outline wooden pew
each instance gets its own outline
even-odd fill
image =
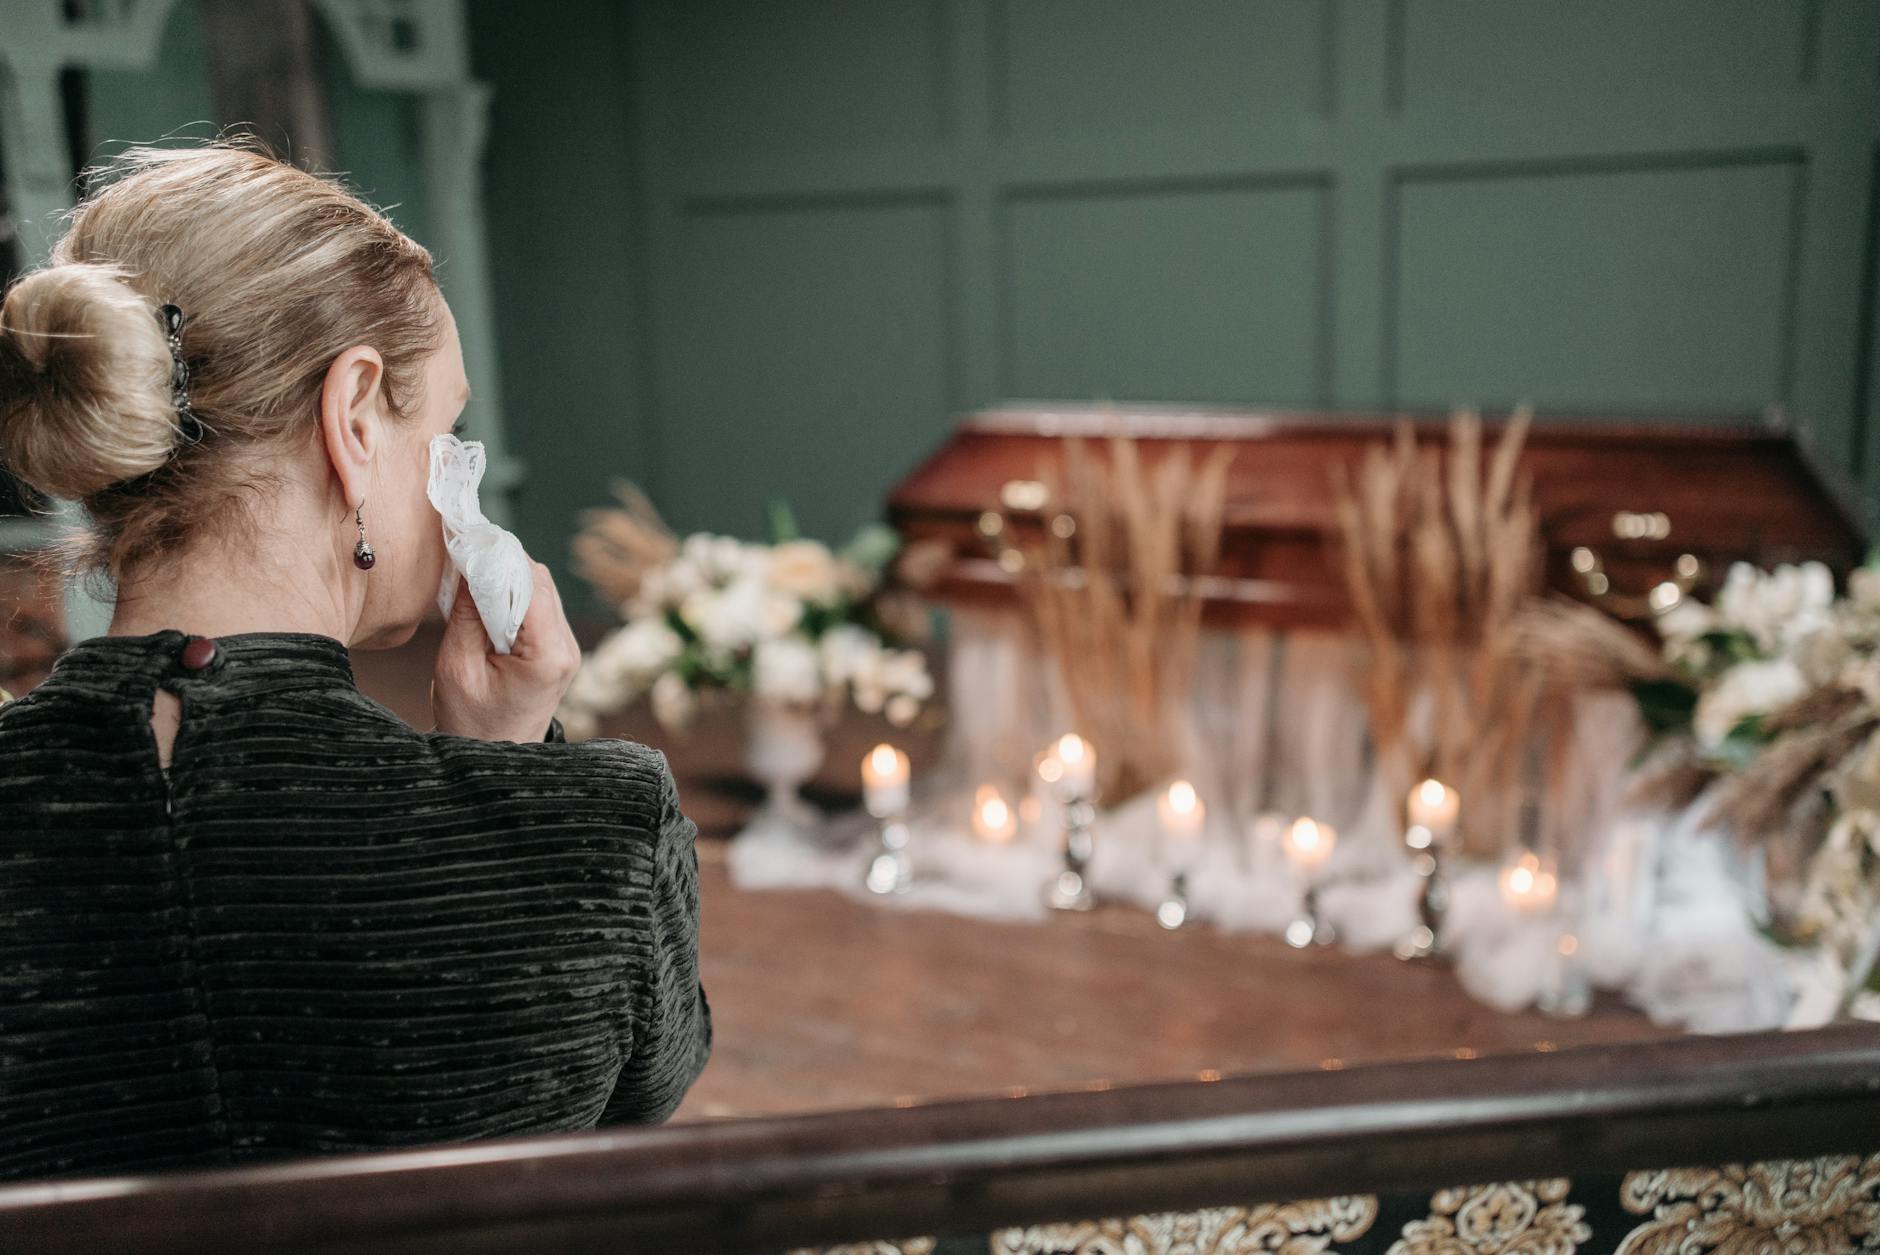
[[[1611,1252],[1632,1232],[1672,1231],[1698,1217],[1715,1227],[1842,1224],[1818,1250],[1880,1237],[1880,1025],[1793,1033],[1711,1038],[943,1103],[913,1107],[563,1135],[181,1175],[43,1182],[0,1189],[0,1251],[51,1254],[194,1255],[198,1252],[501,1255],[633,1251],[716,1253],[864,1242],[869,1252],[1042,1251],[1094,1230],[1086,1223],[1025,1235],[1002,1228],[1213,1207],[1325,1243],[1286,1249],[1385,1251],[1412,1224],[1450,1224],[1474,1202],[1497,1223],[1567,1223],[1589,1233],[1567,1249]],[[1671,1166],[1710,1171],[1672,1178],[1637,1172]],[[938,1246],[908,1235],[955,1235]],[[1814,1159],[1800,1171],[1770,1161]],[[1489,1191],[1442,1192],[1486,1181]]]

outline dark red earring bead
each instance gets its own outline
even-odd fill
[[[376,557],[370,545],[361,539],[356,545],[353,557],[355,564],[359,569],[369,571],[375,566]]]

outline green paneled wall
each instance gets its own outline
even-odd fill
[[[1124,189],[1038,188],[1018,190],[1005,199],[1001,313],[1009,328],[1001,344],[1000,392],[1013,396],[1218,401],[1254,398],[1311,405],[1331,394],[1327,213],[1330,188],[1324,180],[1258,180],[1159,184]]]
[[[874,515],[889,484],[948,431],[953,413],[1007,396],[1376,406],[1510,403],[1695,413],[1782,405],[1798,415],[1826,460],[1880,483],[1880,337],[1875,249],[1880,159],[1880,6],[1868,0],[570,0],[551,5],[469,0],[477,73],[495,88],[486,179],[511,447],[529,466],[516,517],[529,548],[559,565],[577,513],[621,474],[646,484],[678,527],[760,531],[769,499],[788,497],[809,530],[833,536]],[[93,76],[96,138],[145,138],[210,116],[199,27],[186,4],[169,34],[161,73]],[[352,88],[341,73],[333,89],[341,162],[420,239],[426,232],[408,107]]]
[[[1398,289],[1385,393],[1415,401],[1439,401],[1462,394],[1501,404],[1531,395],[1563,408],[1643,407],[1656,411],[1750,411],[1790,395],[1794,351],[1791,240],[1796,238],[1805,188],[1803,162],[1784,153],[1742,162],[1502,169],[1489,176],[1443,174],[1404,181],[1397,194]]]
[[[163,142],[166,138],[199,140],[215,133],[217,123],[210,80],[206,38],[198,8],[189,0],[176,6],[162,37],[156,65],[148,69],[93,69],[86,75],[86,150],[91,160],[103,160],[133,145]]]
[[[568,327],[557,345],[506,332],[511,383],[559,352],[563,391],[586,410],[565,420],[595,454],[528,518],[546,541],[610,457],[649,486],[676,525],[759,531],[768,499],[788,496],[809,530],[834,535],[875,514],[888,485],[948,430],[953,412],[1005,397],[1398,406],[1472,403],[1699,414],[1785,406],[1803,421],[1826,461],[1854,471],[1880,457],[1863,427],[1874,418],[1874,175],[1880,127],[1880,6],[1864,0],[659,0],[564,5],[552,19],[479,0],[478,60],[500,89],[494,170],[498,274],[514,302],[540,302],[572,285],[613,289],[622,309],[608,325]],[[633,171],[627,228],[578,205],[591,172],[543,171],[530,189],[506,179],[502,153],[544,143]],[[544,222],[577,232],[552,251],[607,250],[577,277],[519,260]],[[615,70],[571,108],[565,59]],[[621,359],[633,364],[630,399],[611,398]],[[539,475],[556,455],[525,445]]]
[[[511,0],[477,0],[469,5],[475,72],[493,87],[485,182],[492,279],[497,307],[505,417],[512,451],[529,465],[517,499],[516,530],[531,555],[555,567],[570,608],[584,599],[584,588],[566,577],[569,541],[581,508],[605,503],[613,477],[653,481],[641,313],[648,294],[638,233],[638,179],[630,130],[630,86],[624,6],[607,0],[576,0],[524,5]]]

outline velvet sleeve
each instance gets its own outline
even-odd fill
[[[630,995],[631,1048],[599,1123],[658,1123],[670,1116],[707,1063],[712,1041],[710,1011],[699,973],[699,900],[696,826],[679,809],[676,785],[662,759],[662,797],[659,826],[651,851],[650,870],[652,881],[643,954],[637,964]]]

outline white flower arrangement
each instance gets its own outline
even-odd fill
[[[779,512],[779,529],[787,537],[767,545],[703,533],[676,539],[630,513],[608,511],[591,516],[587,537],[612,531],[605,579],[590,577],[598,588],[633,589],[619,609],[625,623],[593,648],[571,685],[559,715],[571,738],[592,734],[600,714],[617,710],[646,694],[661,725],[677,730],[692,720],[702,695],[712,691],[745,692],[762,701],[803,708],[852,700],[863,712],[881,714],[899,727],[912,723],[935,693],[923,652],[902,645],[880,612],[885,570],[898,550],[898,538],[885,527],[866,528],[838,554],[819,541],[797,538],[786,512]],[[592,546],[582,552],[586,569],[595,566]],[[623,573],[625,552],[632,552],[635,568]]]
[[[1666,700],[1660,707],[1647,706],[1647,716],[1659,730],[1691,731],[1706,754],[1722,758],[1736,757],[1760,744],[1760,721],[1834,678],[1831,674],[1846,656],[1851,624],[1844,603],[1836,604],[1833,576],[1821,563],[1782,566],[1766,573],[1746,563],[1733,564],[1712,606],[1687,598],[1659,617],[1656,624],[1666,656],[1686,682],[1657,695]]]
[[[1880,988],[1874,960],[1880,947],[1880,569],[1871,564],[1851,574],[1845,596],[1837,598],[1832,574],[1819,563],[1763,571],[1737,563],[1712,605],[1689,600],[1660,616],[1656,626],[1677,678],[1634,685],[1643,715],[1658,733],[1685,747],[1694,787],[1716,783],[1715,815],[1747,840],[1781,842],[1808,852],[1786,909],[1775,920],[1772,933],[1785,944],[1814,948],[1824,970],[1855,993]]]

